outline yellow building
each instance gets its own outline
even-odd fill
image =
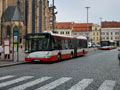
[[[92,29],[92,43],[96,43],[94,44],[99,43],[100,45],[100,29],[101,29],[99,25],[95,24],[93,24]]]

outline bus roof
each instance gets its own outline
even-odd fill
[[[33,33],[35,34],[31,33],[26,35],[26,38],[30,38],[28,37],[33,36],[45,35],[50,36],[50,35],[54,37],[68,39],[74,39],[74,38],[83,40],[87,40],[88,39],[84,36],[77,36],[79,37],[72,36],[68,36],[59,34],[53,33],[50,31],[46,31],[42,33]]]
[[[77,36],[79,37],[71,36],[63,35],[50,32],[51,31],[46,31],[43,33],[49,33],[53,36],[55,37],[62,38],[75,39],[73,38],[79,39],[86,40],[88,39],[84,36]]]

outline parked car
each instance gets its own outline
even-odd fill
[[[96,44],[95,45],[96,47],[100,47],[102,45]]]
[[[96,46],[93,42],[92,47],[96,47]]]
[[[98,44],[94,44],[93,42],[92,47],[100,47],[100,45]]]

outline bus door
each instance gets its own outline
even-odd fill
[[[74,57],[77,57],[77,39],[75,37],[73,41],[74,47]]]

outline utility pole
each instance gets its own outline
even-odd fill
[[[25,24],[26,28],[25,29],[25,51],[26,49],[27,45],[26,47],[27,43],[26,40],[26,36],[28,32],[28,0],[25,0]]]
[[[89,31],[88,22],[88,11],[90,7],[85,7],[87,10],[87,38],[89,41],[89,36],[88,35]]]
[[[54,0],[52,1],[53,3],[52,11],[53,17],[53,22],[52,20],[53,28],[53,33],[54,31],[54,23],[55,17],[54,8],[55,10]]]
[[[2,23],[4,22],[3,18],[3,14],[5,9],[5,1],[3,0],[2,3],[2,11],[1,22],[1,46],[3,43],[3,33],[2,35],[3,31],[3,24]]]
[[[102,38],[102,17],[100,17],[100,44],[101,46]]]

